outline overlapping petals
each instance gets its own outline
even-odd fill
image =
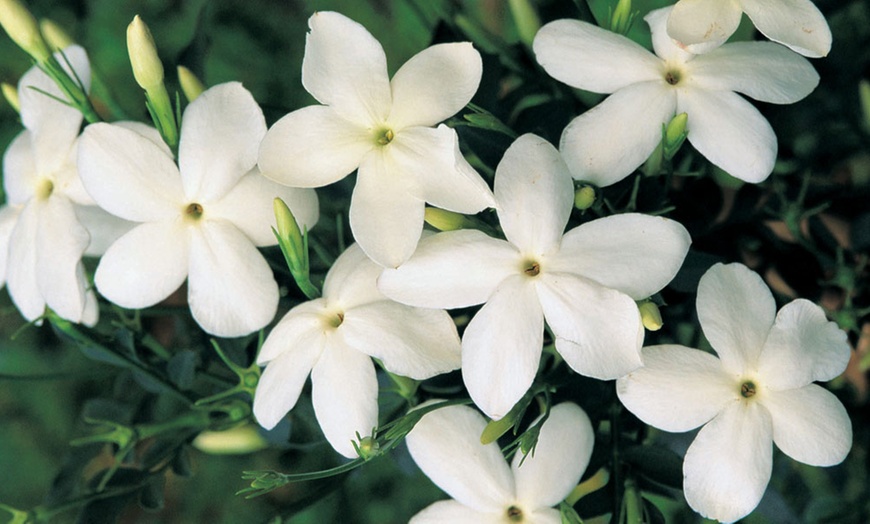
[[[78,149],[78,165],[85,188],[101,207],[121,218],[140,223],[108,248],[97,269],[95,280],[98,290],[111,301],[128,308],[148,307],[167,297],[188,278],[188,298],[194,319],[209,333],[226,337],[241,336],[261,328],[271,321],[277,308],[278,290],[272,272],[255,247],[276,244],[269,228],[271,201],[280,196],[288,202],[301,226],[311,228],[319,216],[314,191],[281,187],[262,178],[255,169],[259,142],[267,130],[262,113],[250,94],[237,82],[212,87],[189,105],[184,115],[179,150],[179,169],[163,145],[127,127],[114,124],[93,124],[84,131]]]
[[[677,113],[688,113],[688,140],[706,158],[735,177],[754,183],[764,180],[771,173],[777,152],[776,138],[768,123],[754,107],[731,91],[736,91],[765,102],[792,103],[808,95],[818,83],[818,76],[807,60],[776,45],[765,42],[727,44],[704,55],[696,55],[678,46],[665,31],[671,7],[649,12],[645,19],[651,27],[655,56],[628,39],[583,22],[562,20],[545,25],[535,37],[534,48],[538,61],[551,76],[574,87],[613,95],[601,104],[574,119],[563,132],[560,148],[574,177],[603,186],[612,184],[626,177],[647,159],[661,139],[661,128]],[[678,4],[711,11],[731,2],[681,0]]]
[[[552,407],[548,418],[542,426],[534,453],[526,456],[518,452],[508,468],[497,443],[481,444],[479,438],[487,422],[471,407],[449,405],[425,414],[406,438],[409,451],[417,464],[429,478],[455,500],[436,502],[415,515],[410,522],[415,524],[433,522],[506,522],[509,514],[528,522],[558,522],[559,512],[549,508],[560,502],[577,483],[587,466],[592,452],[594,437],[591,423],[584,411],[574,404],[564,403]]]
[[[355,238],[367,255],[385,267],[397,267],[413,253],[422,231],[424,203],[429,202],[443,208],[464,213],[475,213],[495,204],[488,186],[461,156],[455,131],[445,126],[430,129],[465,106],[476,91],[483,71],[480,56],[469,43],[440,44],[426,49],[405,63],[390,82],[383,48],[362,26],[338,13],[320,11],[310,18],[302,75],[303,86],[325,106],[304,108],[286,115],[269,130],[259,149],[259,166],[264,175],[288,186],[317,187],[339,180],[357,168],[357,183],[352,197],[350,223]]]
[[[420,380],[459,368],[460,362],[460,344],[455,325],[446,312],[402,305],[389,300],[377,290],[376,281],[382,268],[369,260],[355,243],[336,260],[326,277],[322,297],[296,306],[274,328],[262,347],[257,361],[261,365],[267,365],[258,385],[254,401],[254,414],[262,426],[271,429],[295,406],[306,378],[310,374],[312,382],[312,399],[316,416],[326,438],[336,451],[350,459],[357,455],[352,443],[358,435],[369,436],[378,423],[377,397],[378,389],[374,365],[371,357],[377,358],[390,372]]]
[[[703,276],[699,285],[697,305],[701,326],[719,357],[680,346],[655,346],[642,349],[645,366],[617,380],[617,394],[626,407],[647,424],[669,431],[685,431],[704,425],[688,450],[684,462],[684,488],[687,501],[699,514],[730,523],[750,513],[761,499],[771,475],[773,442],[791,458],[813,465],[832,465],[841,462],[851,449],[852,434],[849,418],[841,403],[830,393],[811,381],[831,378],[844,371],[850,352],[844,333],[827,320],[819,307],[801,299],[784,306],[774,321],[775,305],[771,294],[759,276],[740,264],[716,265]]]

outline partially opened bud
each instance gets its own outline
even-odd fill
[[[193,447],[202,452],[214,455],[224,455],[247,454],[267,448],[268,443],[256,427],[250,424],[246,424],[221,431],[202,431],[192,442]]]
[[[575,190],[574,203],[575,208],[582,211],[590,208],[594,204],[596,197],[596,192],[593,186],[586,185]]]
[[[10,84],[6,83],[2,83],[0,86],[2,89],[2,93],[4,97],[10,105],[18,112],[20,112],[20,106],[18,94],[16,87]]]
[[[642,303],[638,306],[642,321],[643,326],[650,331],[657,331],[663,326],[663,322],[659,308],[653,301],[647,301]]]
[[[541,26],[540,18],[530,0],[509,0],[509,5],[520,39],[524,44],[531,45],[537,32]]]
[[[612,32],[624,35],[628,32],[633,22],[635,15],[632,11],[632,4],[631,0],[619,0],[610,17],[610,29]]]
[[[461,229],[468,225],[468,221],[464,215],[438,208],[430,207],[426,207],[424,213],[424,221],[440,231],[451,231]]]
[[[183,66],[178,66],[177,71],[179,82],[183,92],[188,101],[191,102],[197,98],[205,89],[203,83],[187,68]]]
[[[675,155],[687,137],[688,134],[687,127],[688,114],[684,112],[673,117],[666,127],[665,132],[664,148],[663,153],[665,158],[669,160]]]
[[[292,212],[283,200],[276,197],[273,201],[273,209],[275,214],[278,237],[282,247],[286,244],[291,250],[294,256],[290,257],[300,261],[304,257],[300,251],[303,246],[303,237],[295,217]]]
[[[127,47],[133,72],[137,83],[146,91],[152,90],[163,84],[164,74],[163,66],[158,56],[153,38],[147,26],[137,14],[127,28]]]
[[[75,43],[71,37],[59,26],[50,19],[42,19],[40,22],[40,28],[45,40],[53,51],[62,50]]]
[[[51,52],[41,34],[36,20],[26,7],[17,0],[0,0],[0,24],[14,42],[38,62],[43,62],[51,56]]]

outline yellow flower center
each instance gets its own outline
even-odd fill
[[[344,313],[339,311],[325,317],[324,318],[324,322],[329,328],[335,329],[339,327],[343,323],[344,317]]]
[[[382,146],[389,144],[393,140],[395,135],[392,129],[387,128],[383,128],[376,132],[376,143]]]
[[[665,72],[665,79],[668,84],[673,85],[677,85],[682,78],[681,72],[677,70],[672,69]]]
[[[35,194],[36,198],[42,200],[46,200],[52,193],[54,189],[54,184],[50,179],[46,178],[42,178],[37,184]]]
[[[535,277],[539,275],[541,270],[541,266],[539,261],[532,259],[523,261],[521,268],[524,274],[529,277]]]
[[[518,506],[512,505],[507,509],[506,514],[508,518],[511,522],[523,522],[524,518],[523,512]]]
[[[190,203],[185,210],[185,215],[191,219],[196,220],[200,219],[204,211],[203,206],[198,203]]]
[[[751,381],[747,380],[741,384],[740,393],[742,397],[747,398],[753,397],[756,393],[757,389],[755,384]]]

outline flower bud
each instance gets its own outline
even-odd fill
[[[20,112],[20,106],[18,94],[17,89],[13,85],[6,83],[0,84],[0,88],[4,97],[10,105],[18,112]]]
[[[0,0],[0,24],[14,42],[38,62],[42,63],[50,57],[51,53],[40,31],[36,20],[26,7],[17,0]]]
[[[178,66],[177,71],[179,82],[183,92],[188,101],[191,102],[197,98],[205,89],[203,83],[187,68],[183,66]]]
[[[45,40],[53,51],[62,50],[76,42],[59,26],[50,19],[42,19],[40,22],[40,28]]]
[[[859,82],[859,95],[863,118],[863,123],[866,131],[870,134],[870,83],[866,79]]]
[[[127,28],[127,45],[129,57],[136,82],[145,90],[151,91],[163,84],[164,74],[163,66],[158,56],[153,38],[146,24],[145,24],[137,14]]]
[[[584,185],[575,191],[574,202],[574,206],[579,210],[584,211],[592,206],[596,199],[596,192],[593,186]]]
[[[464,215],[457,213],[445,210],[439,208],[427,207],[424,212],[424,221],[440,231],[450,231],[462,229],[468,225],[468,222]]]
[[[610,30],[615,33],[625,35],[630,29],[635,17],[635,13],[632,13],[632,5],[631,0],[618,0],[616,7],[613,10],[610,17]]]
[[[663,326],[663,322],[659,308],[653,301],[647,301],[642,303],[638,306],[643,326],[650,331],[657,331]]]
[[[214,455],[229,455],[250,453],[267,448],[268,444],[256,427],[250,424],[246,424],[221,431],[204,431],[198,434],[192,443],[193,447],[202,452]]]
[[[366,460],[376,457],[380,454],[379,444],[375,439],[370,436],[359,438],[359,434],[356,434],[359,440],[358,444],[354,442],[354,446],[359,456]]]
[[[678,151],[687,137],[688,133],[687,128],[687,113],[680,113],[673,117],[667,125],[665,129],[664,146],[663,152],[665,159],[670,160]]]
[[[521,41],[527,45],[531,45],[537,32],[541,26],[541,21],[532,3],[528,0],[509,0],[509,6]]]
[[[276,197],[273,201],[273,209],[276,217],[277,233],[280,241],[282,238],[292,250],[298,260],[302,260],[302,255],[299,250],[303,247],[303,237],[293,213],[282,199]]]

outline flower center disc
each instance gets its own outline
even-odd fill
[[[530,261],[525,263],[523,271],[527,276],[532,277],[537,276],[540,272],[540,264],[535,261]]]
[[[750,381],[742,383],[740,393],[745,398],[750,398],[756,394],[756,387],[754,383]]]
[[[326,321],[329,326],[333,328],[337,328],[343,323],[344,317],[343,312],[337,312],[334,316],[330,316]]]
[[[679,83],[681,79],[681,74],[677,71],[668,71],[665,76],[666,82],[671,85],[675,85]]]
[[[378,133],[377,138],[377,143],[381,145],[387,145],[393,140],[394,136],[394,132],[390,129],[384,129]]]
[[[202,215],[204,210],[201,204],[196,203],[192,203],[186,208],[185,213],[193,219],[199,219]]]
[[[523,522],[523,512],[519,507],[515,506],[510,506],[507,510],[506,514],[508,518],[511,522]]]
[[[38,199],[44,200],[48,198],[53,192],[54,186],[53,182],[49,179],[45,178],[40,181],[37,186],[35,194]]]

